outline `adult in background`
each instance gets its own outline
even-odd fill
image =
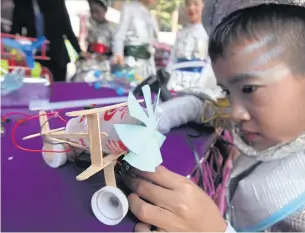
[[[54,81],[65,81],[67,69],[67,65],[70,61],[69,55],[65,46],[65,37],[70,41],[76,52],[80,53],[81,51],[78,41],[73,31],[68,13],[65,4],[65,0],[14,0],[14,5],[11,34],[22,34],[23,29],[26,29],[26,36],[31,37],[37,37],[44,35],[50,42],[47,52],[47,56],[51,59],[47,61],[40,61],[41,64],[49,68],[54,77]]]

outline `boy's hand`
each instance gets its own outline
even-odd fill
[[[115,64],[124,65],[124,56],[117,54],[118,55],[114,55],[113,59],[113,63]]]
[[[144,172],[136,170],[131,170],[136,176],[125,176],[125,184],[134,192],[128,196],[130,209],[133,213],[141,222],[135,227],[135,231],[151,231],[150,227],[154,226],[161,230],[157,231],[176,232],[225,232],[227,226],[226,222],[221,215],[213,200],[208,197],[201,189],[185,177],[174,173],[168,170],[164,166],[159,166],[154,173]]]

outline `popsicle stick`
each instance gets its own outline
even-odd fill
[[[23,140],[26,140],[38,137],[45,135],[51,134],[57,132],[63,131],[66,129],[63,127],[55,129],[52,130],[49,130],[47,133],[43,134],[39,133],[30,135],[23,138]]]
[[[114,105],[104,107],[100,108],[96,108],[87,110],[82,110],[78,111],[68,112],[67,111],[66,116],[75,117],[79,116],[88,115],[94,114],[107,111],[113,109],[125,106],[129,105],[128,104],[127,102],[123,103],[122,103]],[[138,100],[139,104],[140,103],[144,102],[143,98],[142,100]]]
[[[57,132],[59,133],[47,134],[48,135],[53,138],[64,138],[68,139],[71,138],[75,139],[80,138],[89,138],[90,136],[90,134],[86,133],[71,133]],[[109,135],[106,133],[102,132],[99,134],[103,137],[107,137]]]
[[[39,118],[41,129],[41,133],[43,134],[47,134],[50,130],[48,119],[48,118],[45,111],[40,111],[39,114],[40,115]]]
[[[75,178],[79,181],[81,181],[86,180],[100,171],[104,168],[102,165],[92,165],[87,169]]]
[[[116,187],[116,180],[115,176],[114,169],[116,162],[112,162],[112,163],[105,167],[104,170],[104,175],[106,186],[112,186]]]
[[[52,138],[52,141],[56,143],[68,144],[69,145],[72,147],[80,149],[87,151],[89,151],[89,148],[85,147],[80,144],[74,142],[68,141],[70,140],[66,140],[60,139]]]
[[[82,181],[87,179],[94,175],[106,167],[112,164],[113,163],[115,164],[118,158],[127,152],[120,152],[122,153],[115,154],[111,154],[107,156],[103,159],[103,165],[92,165],[79,175],[75,178],[79,181]],[[110,177],[109,178],[109,182],[111,183],[112,182],[113,184],[113,178],[111,178],[111,172],[107,172],[107,175],[106,175],[105,176],[105,180],[107,183],[106,178],[106,176]]]
[[[102,142],[100,131],[100,125],[99,116],[96,112],[96,114],[89,115],[87,116],[88,124],[88,128],[90,145],[91,163],[93,165],[99,165],[97,166],[103,165],[103,156],[102,147],[101,140]]]

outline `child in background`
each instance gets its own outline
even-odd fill
[[[156,73],[154,58],[154,54],[153,43],[156,39],[158,34],[158,28],[157,23],[149,11],[148,7],[155,3],[155,0],[136,0],[124,4],[121,11],[120,22],[114,35],[112,51],[114,56],[113,62],[117,64],[124,65],[134,68],[137,74],[144,79]]]
[[[77,68],[76,74],[72,79],[72,81],[82,81],[91,82],[101,77],[106,80],[111,80],[112,78],[109,58],[111,54],[112,38],[112,29],[110,23],[106,20],[105,16],[107,11],[108,5],[107,0],[88,0],[89,5],[91,14],[88,24],[88,32],[87,39],[88,47],[86,53],[82,53],[81,60],[80,58],[76,64]]]
[[[208,56],[207,52],[208,48],[208,36],[201,22],[203,5],[204,5],[204,0],[186,0],[184,9],[186,14],[188,18],[189,24],[179,31],[177,33],[175,44],[172,50],[171,55],[170,62],[168,66],[168,70],[171,74],[170,80],[168,84],[168,89],[175,91],[184,91],[192,86],[197,86],[198,79],[200,79],[201,73],[203,68],[201,64],[194,67],[181,68],[173,71],[171,69],[175,64],[193,61],[198,61],[204,63]]]
[[[108,4],[107,0],[88,0],[88,1],[90,8],[91,13],[91,17],[89,20],[88,35],[87,39],[88,45],[88,52],[106,55],[110,55],[111,46],[112,38],[112,30],[108,22],[105,17],[107,10]]]

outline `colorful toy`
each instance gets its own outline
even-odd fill
[[[10,73],[7,73],[4,77],[4,79],[1,84],[1,96],[3,96],[11,93],[19,89],[23,86],[24,82],[23,83],[24,75],[24,70],[22,69],[17,69]]]
[[[49,60],[50,58],[46,56],[46,51],[48,42],[43,37],[37,40],[34,38],[32,38],[21,36],[1,33],[1,75],[5,75],[5,74],[13,71],[16,67],[21,68],[25,70],[25,76],[29,77],[42,78],[48,78],[51,83],[53,79],[51,72],[45,67],[44,67],[39,63],[34,60]],[[41,51],[41,56],[33,56],[37,49]]]
[[[42,44],[46,41],[46,38],[43,36],[33,42],[25,41],[19,41],[14,39],[8,38],[2,38],[2,42],[5,46],[10,47],[22,52],[25,56],[27,66],[32,69],[33,67],[34,69],[34,55],[33,55],[36,51],[36,50],[41,48]]]
[[[107,78],[109,76],[109,72],[107,73],[97,69],[97,70],[93,69],[89,71],[85,77],[85,82],[92,84],[95,89],[99,89],[104,87],[109,88],[115,89],[118,95],[123,95],[129,92],[135,88],[139,83],[143,81],[143,80],[140,76],[135,73],[135,70],[127,67],[113,66],[111,68],[111,79]]]
[[[161,134],[157,131],[158,122],[162,115],[157,107],[158,101],[153,105],[149,86],[143,86],[143,92],[146,105],[146,109],[142,108],[139,103],[144,101],[138,100],[130,93],[128,97],[128,103],[123,103],[101,108],[71,112],[66,113],[67,116],[76,117],[69,120],[65,128],[50,129],[48,120],[47,113],[41,111],[40,115],[41,133],[36,134],[25,137],[24,140],[36,137],[42,136],[44,140],[43,147],[43,159],[49,166],[55,168],[65,164],[69,156],[76,156],[82,151],[89,151],[91,155],[91,166],[75,178],[81,182],[87,179],[104,169],[104,177],[107,185],[94,194],[91,201],[91,205],[94,215],[103,223],[109,225],[116,225],[124,218],[128,210],[128,202],[126,197],[121,190],[116,187],[115,171],[114,168],[116,164],[121,157],[132,166],[144,171],[154,172],[155,168],[162,163],[162,159],[160,149],[166,137]]]

